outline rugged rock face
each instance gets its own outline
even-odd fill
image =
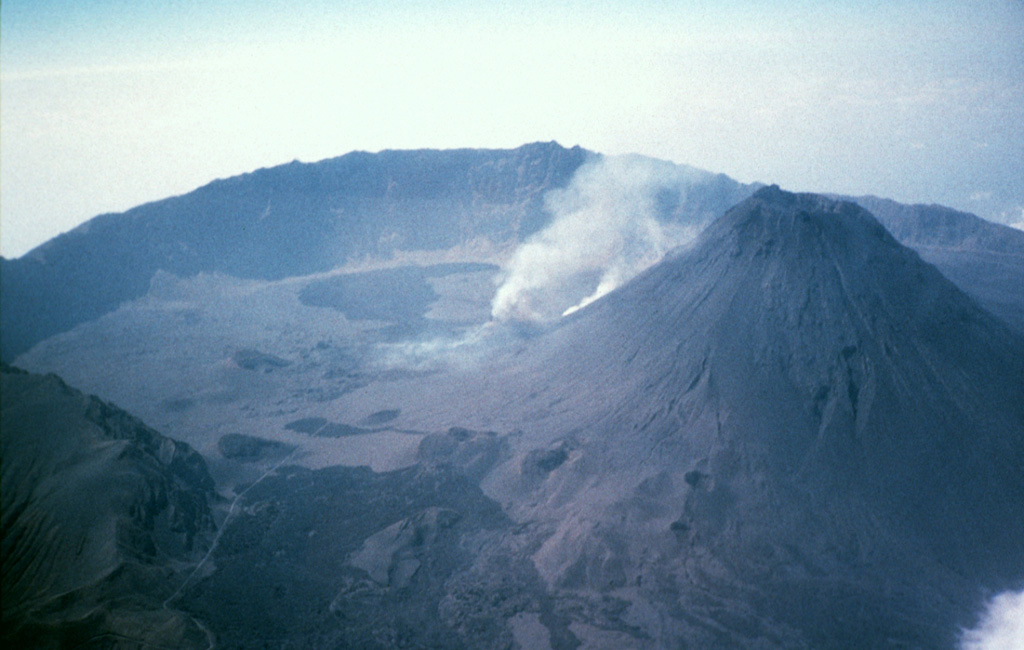
[[[180,605],[208,624],[220,643],[228,647],[385,648],[408,647],[468,648],[511,647],[514,638],[506,622],[519,611],[551,613],[551,605],[527,556],[499,549],[513,526],[497,504],[483,495],[479,487],[450,466],[435,464],[376,474],[366,468],[333,467],[315,471],[290,466],[267,478],[246,494],[245,507],[224,534],[214,554],[216,570],[184,591]]]
[[[133,648],[146,643],[180,647],[205,647],[206,635],[190,617],[161,604],[181,580],[181,563],[197,560],[209,545],[214,526],[209,506],[213,485],[201,456],[186,445],[164,437],[117,408],[69,388],[58,377],[33,375],[4,366],[2,377],[3,635],[5,647],[70,647],[80,644]]]

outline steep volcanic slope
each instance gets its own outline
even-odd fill
[[[273,279],[326,270],[360,257],[388,257],[396,251],[448,249],[458,245],[507,245],[539,229],[546,220],[542,198],[548,190],[565,185],[579,166],[593,154],[577,147],[568,150],[553,142],[527,145],[514,150],[390,151],[375,154],[357,152],[313,164],[294,163],[215,182],[182,196],[143,205],[122,214],[102,215],[15,260],[3,260],[2,283],[3,358],[8,361],[40,340],[111,311],[121,302],[143,295],[158,268],[180,276],[214,270],[238,277]]]
[[[117,408],[73,390],[55,376],[34,375],[4,366],[2,377],[3,638],[5,647],[138,647],[147,643],[161,647],[207,647],[207,636],[192,618],[161,604],[184,576],[177,573],[199,558],[212,535],[213,521],[208,505],[213,486],[202,459],[192,448],[160,435]]]
[[[874,197],[858,197],[853,200],[868,210],[903,244],[912,248],[965,291],[977,299],[983,306],[1002,318],[1019,332],[1024,334],[1024,232],[999,224],[989,222],[973,215],[934,205],[906,205]]]
[[[548,526],[551,535],[533,557],[547,584],[601,612],[600,597],[621,600],[619,611],[596,626],[669,648],[681,640],[725,646],[844,647],[853,638],[862,647],[950,647],[984,587],[1007,587],[1024,574],[1024,342],[852,204],[765,188],[712,225],[695,244],[601,301],[546,339],[538,358],[525,353],[498,383],[534,387],[533,403],[552,405],[577,417],[553,415],[524,424],[517,455],[484,482],[491,498],[514,505],[515,518]],[[561,453],[533,482],[524,477],[542,453]]]

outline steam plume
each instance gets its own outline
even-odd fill
[[[486,347],[486,327],[478,326],[460,334],[444,335],[428,339],[422,339],[381,344],[377,346],[373,358],[373,366],[382,371],[390,370],[435,371],[450,368],[468,368],[482,360],[490,349]]]
[[[1007,591],[993,598],[977,627],[964,633],[961,639],[961,650],[1018,650],[1024,647],[1024,591],[1016,593]]]
[[[580,168],[567,188],[550,192],[545,198],[545,207],[553,216],[552,223],[518,248],[506,268],[492,303],[492,317],[496,320],[547,321],[579,309],[619,286],[662,258],[668,250],[691,239],[698,230],[695,226],[669,222],[666,217],[685,201],[686,187],[696,180],[693,171],[662,161],[636,156],[602,157]]]

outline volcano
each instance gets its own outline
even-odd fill
[[[576,637],[587,647],[850,647],[951,648],[989,590],[1016,587],[1024,572],[1024,341],[886,231],[870,214],[855,204],[768,187],[732,209],[692,244],[485,371],[409,383],[401,389],[410,420],[459,423],[513,430],[505,457],[482,480],[483,489],[529,534],[528,555]],[[384,398],[371,387],[347,398],[344,409]]]
[[[706,179],[714,207],[738,193],[748,198],[727,211],[693,209],[667,197],[663,211],[681,217],[724,212],[687,244],[622,286],[554,323],[486,322],[501,259],[472,260],[457,255],[480,231],[456,232],[428,256],[425,242],[391,252],[411,256],[359,272],[332,265],[352,260],[341,255],[302,267],[286,247],[264,250],[281,271],[263,275],[200,255],[182,235],[195,264],[181,268],[161,262],[141,270],[135,288],[48,330],[25,326],[18,363],[31,371],[59,372],[71,383],[125,407],[168,436],[179,438],[205,456],[219,491],[232,499],[198,572],[191,549],[164,552],[189,579],[167,584],[103,584],[93,599],[106,605],[132,593],[161,621],[173,615],[189,640],[221,647],[668,648],[952,648],[990,595],[1024,583],[1024,338],[988,304],[1015,304],[1013,292],[973,293],[892,236],[863,206],[823,196],[737,186],[719,196]],[[959,228],[939,239],[924,217],[909,233],[961,267],[991,243]],[[493,241],[510,247],[530,236],[519,217],[541,206],[543,193],[568,181],[569,169],[497,203],[527,211],[495,210],[519,225]],[[6,428],[22,396],[4,385],[4,477],[27,471],[38,448],[12,447]],[[121,245],[110,234],[147,221],[121,215],[66,237],[61,246]],[[74,262],[54,245],[17,263],[54,269]],[[244,209],[244,224],[289,221],[261,199]],[[232,188],[224,181],[189,198],[157,206],[174,225],[173,206]],[[5,301],[17,302],[19,278],[5,265]],[[26,551],[34,559],[51,553],[43,539]],[[68,476],[67,495],[93,494]],[[350,241],[359,256],[382,241]],[[303,236],[314,239],[322,224],[311,223]],[[66,511],[59,499],[38,510]]]
[[[759,638],[777,638],[782,646],[841,647],[852,637],[863,647],[951,647],[958,622],[974,607],[982,586],[996,587],[1024,576],[1024,343],[914,253],[898,244],[866,211],[852,204],[770,188],[763,189],[712,225],[692,248],[678,253],[553,333],[524,373],[535,378],[540,367],[557,378],[541,401],[571,400],[571,412],[595,414],[551,444],[570,450],[564,463],[543,480],[522,516],[551,522],[554,530],[534,558],[549,583],[572,593],[621,593],[631,621],[667,647],[677,634],[696,643],[711,641],[745,645]],[[710,639],[682,630],[699,613]]]

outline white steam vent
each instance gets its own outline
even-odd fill
[[[551,223],[519,247],[505,269],[492,304],[492,317],[496,320],[549,321],[576,311],[626,282],[661,259],[669,249],[693,239],[699,226],[669,222],[661,214],[666,211],[665,200],[680,206],[686,200],[686,189],[707,174],[676,166],[668,162],[637,156],[601,157],[580,168],[567,188],[550,192],[545,198],[546,208],[552,216]]]

